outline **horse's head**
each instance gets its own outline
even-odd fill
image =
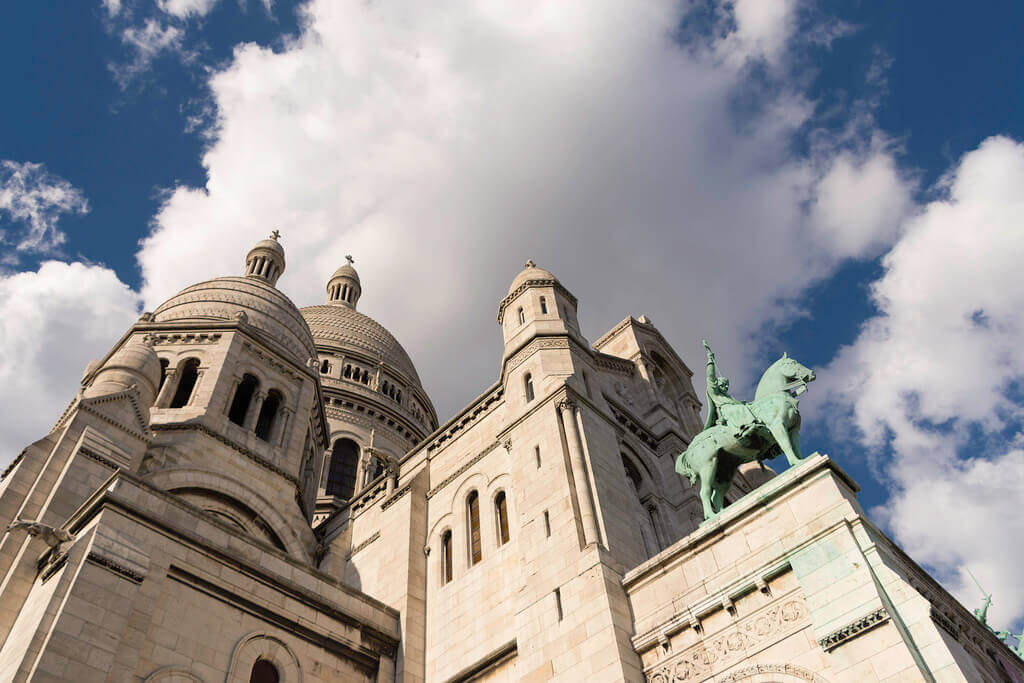
[[[770,366],[763,376],[757,388],[757,398],[769,392],[780,391],[794,391],[799,394],[806,390],[806,384],[816,379],[815,372],[784,353],[782,357]]]
[[[791,383],[799,385],[798,383],[806,384],[817,379],[814,371],[808,368],[789,356],[784,352],[782,356],[773,366]]]

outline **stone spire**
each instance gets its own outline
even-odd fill
[[[285,268],[285,257],[283,248],[279,242],[280,232],[275,229],[268,238],[260,241],[250,250],[246,258],[245,276],[263,280],[274,286]]]
[[[353,266],[354,260],[352,256],[345,255],[347,263],[338,269],[329,280],[327,286],[327,304],[344,306],[350,308],[355,309],[361,293],[361,283],[357,272]]]

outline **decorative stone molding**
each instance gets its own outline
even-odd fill
[[[465,463],[439,484],[428,491],[427,496],[428,499],[447,486],[500,445],[500,442],[495,441]]]
[[[223,334],[219,333],[179,333],[157,334],[150,333],[146,336],[153,338],[152,345],[168,345],[185,344],[189,345],[206,344],[213,344],[218,342],[221,338]]]
[[[144,580],[145,575],[121,564],[116,562],[108,557],[91,551],[87,556],[86,560],[96,565],[104,568],[134,583],[139,584]]]
[[[374,534],[353,548],[348,554],[349,559],[356,554],[380,538],[380,532],[376,531]]]
[[[386,500],[382,503],[381,508],[383,511],[390,507],[411,490],[411,482],[398,489]]]
[[[99,454],[85,447],[81,447],[78,452],[82,455],[100,463],[101,464],[112,469],[118,469],[118,465]]]
[[[152,427],[156,431],[169,431],[192,430],[201,432],[225,444],[265,469],[282,477],[298,489],[299,485],[298,479],[289,473],[271,463],[257,454],[199,423],[187,423],[185,424],[159,424]]]
[[[759,664],[738,669],[716,683],[738,683],[759,674],[782,674],[813,683],[829,683],[826,679],[815,673],[805,668],[790,664]]]
[[[491,412],[498,404],[503,397],[504,389],[499,383],[488,394],[444,425],[436,432],[434,438],[423,447],[429,452],[436,450],[445,442],[453,438],[455,434],[471,425]]]
[[[257,632],[244,637],[237,645],[232,655],[227,678],[227,683],[248,683],[253,665],[257,659],[267,659],[277,668],[281,683],[301,683],[302,676],[298,658],[286,643],[269,633]]]
[[[505,309],[513,300],[530,287],[541,286],[548,286],[552,287],[566,297],[574,308],[578,305],[577,299],[556,279],[541,278],[527,280],[514,290],[507,295],[500,303],[497,317],[497,321],[500,325],[503,320],[503,316]]]
[[[504,377],[521,365],[534,353],[539,350],[551,350],[556,349],[568,350],[570,347],[568,337],[540,337],[534,339],[523,347],[510,358],[506,362],[503,369],[503,377]]]
[[[760,612],[737,622],[718,635],[702,641],[696,645],[658,664],[645,672],[648,680],[654,683],[672,683],[703,680],[715,672],[749,656],[755,650],[777,636],[781,636],[808,622],[808,615],[803,600],[792,599],[783,603],[775,604]]]
[[[890,617],[887,611],[882,607],[868,614],[818,640],[819,645],[827,652],[837,647],[846,641],[888,621]]]
[[[956,639],[959,639],[960,635],[960,629],[952,618],[946,616],[933,605],[931,605],[930,615],[933,621],[939,626],[945,630]]]

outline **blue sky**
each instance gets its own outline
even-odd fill
[[[1020,188],[1024,178],[1023,6],[1006,0],[969,12],[962,3],[820,2],[793,0],[532,4],[516,10],[468,0],[432,10],[401,2],[346,3],[239,0],[99,0],[69,4],[17,3],[5,8],[1,45],[7,98],[0,112],[0,338],[4,404],[21,404],[5,418],[1,460],[46,430],[72,395],[85,362],[103,354],[134,318],[190,282],[238,271],[249,245],[279,227],[290,263],[280,286],[301,306],[321,301],[325,279],[350,251],[367,287],[360,308],[392,329],[409,350],[444,420],[494,380],[501,349],[493,310],[527,257],[553,270],[580,299],[583,329],[592,341],[626,315],[648,314],[700,377],[702,336],[711,339],[738,392],[750,393],[758,371],[783,350],[818,369],[820,379],[805,400],[805,447],[832,454],[861,483],[863,504],[907,550],[968,602],[976,599],[960,568],[968,566],[996,592],[995,618],[1020,625],[1024,604],[1013,575],[1024,554],[1007,541],[1024,534],[1019,512],[1024,481],[1020,279],[1014,264],[1024,249]]]

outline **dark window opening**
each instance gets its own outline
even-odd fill
[[[176,390],[170,406],[172,408],[180,408],[187,405],[192,395],[193,390],[198,380],[198,374],[199,360],[194,358],[186,360],[181,368],[178,372],[179,378]]]
[[[168,359],[160,358],[160,378],[159,382],[158,391],[162,389],[166,380],[169,363]]]
[[[257,421],[255,431],[256,436],[265,441],[269,441],[274,424],[276,420],[278,411],[283,399],[282,395],[277,390],[271,390],[263,402]]]
[[[451,581],[453,576],[452,565],[452,534],[449,529],[442,534],[441,543],[442,579],[442,583],[446,584]]]
[[[508,542],[510,538],[509,531],[506,497],[505,492],[500,492],[495,499],[495,507],[498,535],[498,544],[502,545]]]
[[[260,658],[255,661],[252,668],[250,679],[250,683],[280,683],[280,676],[276,667],[268,660]]]
[[[541,313],[543,314],[547,314],[548,310],[546,300],[544,296],[540,297],[540,305]]]
[[[479,513],[479,495],[474,490],[467,499],[467,507],[470,547],[470,564],[474,565],[480,562],[482,558]]]
[[[244,426],[245,418],[248,413],[251,402],[259,383],[256,377],[250,374],[246,374],[238,386],[230,407],[228,416],[230,421],[240,426]]]
[[[357,479],[357,471],[359,456],[359,447],[355,442],[349,439],[338,439],[332,449],[325,489],[327,494],[339,497],[348,500],[354,495]]]
[[[524,378],[525,394],[527,403],[531,401],[535,398],[533,383],[531,374],[527,373]]]

